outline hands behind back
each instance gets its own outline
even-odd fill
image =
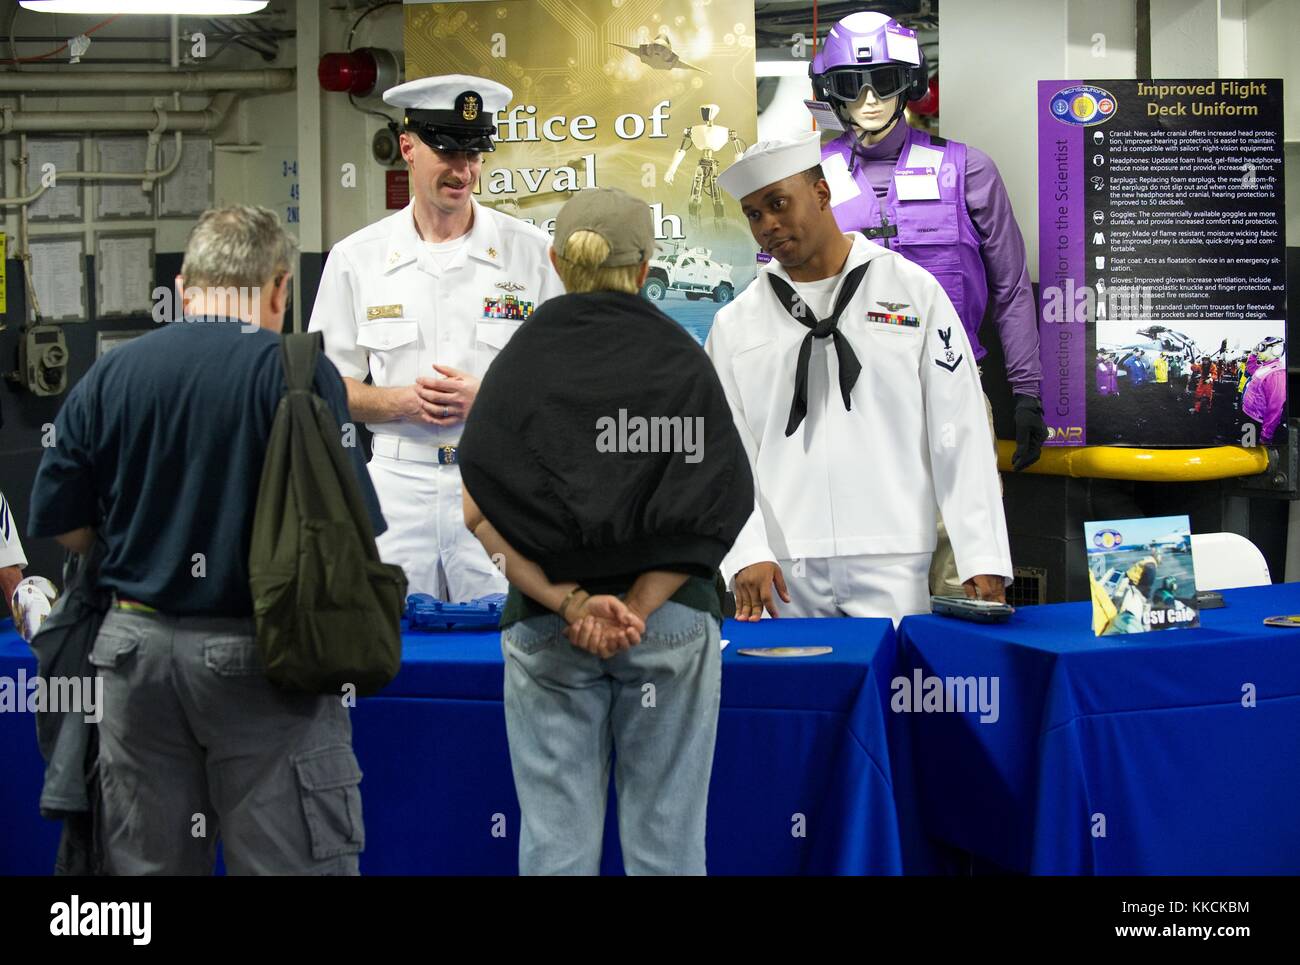
[[[639,643],[645,630],[644,618],[617,596],[603,594],[585,597],[579,605],[569,606],[566,618],[569,622],[564,632],[572,644],[580,649],[606,659]]]

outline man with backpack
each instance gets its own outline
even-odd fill
[[[99,759],[103,799],[103,840],[107,869],[115,874],[208,874],[220,836],[229,873],[355,874],[364,841],[357,766],[346,704],[338,695],[283,690],[270,683],[254,628],[249,554],[272,423],[286,389],[280,335],[289,294],[293,244],[272,210],[238,206],[205,212],[190,235],[178,284],[184,295],[184,317],[97,360],[69,394],[55,423],[55,445],[45,451],[32,493],[29,535],[54,537],[73,552],[86,553],[98,534],[106,545],[98,583],[113,599],[90,658],[104,682]],[[361,509],[362,543],[385,526],[358,447],[336,461],[355,476]],[[344,388],[334,365],[320,354],[312,387],[339,425],[349,420]]]

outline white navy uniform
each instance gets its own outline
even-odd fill
[[[969,341],[950,300],[930,273],[856,234],[843,271],[827,286],[795,284],[775,260],[764,266],[750,286],[718,313],[705,347],[717,369],[753,467],[757,507],[721,567],[728,583],[746,566],[767,560],[781,565],[793,603],[775,602],[782,616],[900,616],[929,610],[927,572],[936,543],[936,510],[947,520],[961,580],[980,574],[1013,575],[998,477],[980,383]],[[796,358],[809,329],[791,317],[766,277],[773,272],[799,290],[818,319],[834,301],[845,274],[867,261],[871,265],[838,323],[862,366],[846,411],[838,386],[838,358],[829,338],[814,339],[809,371],[807,415],[791,435],[785,435],[795,384]]]
[[[330,250],[308,329],[324,331],[326,353],[343,376],[363,381],[368,373],[378,387],[410,386],[419,375],[441,379],[434,362],[482,377],[491,362],[523,322],[522,314],[564,290],[548,259],[549,237],[543,230],[473,202],[473,225],[460,245],[427,245],[416,232],[412,205],[349,236]],[[382,559],[403,566],[411,591],[459,601],[506,590],[506,582],[480,544],[464,527],[459,466],[438,463],[438,447],[457,445],[461,426],[442,427],[408,420],[368,424],[374,435],[370,473],[389,529],[377,541]]]
[[[0,492],[0,568],[15,566],[25,568],[28,562],[23,550],[19,535],[19,527],[3,494]],[[0,616],[6,611],[9,601],[4,600],[4,607],[0,607]]]
[[[359,231],[334,246],[326,263],[308,329],[323,331],[326,353],[344,376],[363,381],[368,374],[377,387],[408,387],[420,376],[442,378],[434,363],[482,377],[498,352],[538,304],[564,290],[548,259],[549,235],[532,225],[482,206],[471,198],[472,218],[469,233],[443,243],[426,242],[417,234],[413,201],[405,209]],[[401,420],[368,425],[375,437],[369,470],[389,529],[376,541],[383,560],[403,566],[410,590],[458,602],[506,590],[507,582],[463,523],[461,476],[452,456],[461,428]],[[413,80],[385,91],[385,101],[404,110],[404,129],[434,151],[477,152],[494,150],[495,115],[509,104],[511,89],[485,78],[457,74]]]

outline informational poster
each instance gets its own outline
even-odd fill
[[[149,313],[151,309],[154,274],[154,237],[152,231],[126,234],[97,234],[96,239],[96,316],[100,318]]]
[[[87,318],[84,260],[84,241],[80,235],[62,235],[32,238],[29,243],[32,278],[37,304],[39,321],[83,321]]]
[[[97,183],[97,197],[96,214],[99,219],[124,218],[151,218],[153,211],[152,191],[143,190],[144,176],[137,180],[102,181]],[[145,138],[105,138],[95,141],[98,149],[99,170],[108,173],[144,173],[147,161],[148,147]]]
[[[1199,613],[1188,515],[1162,517],[1088,522],[1084,524],[1093,610],[1093,629],[1096,636],[1134,633],[1199,626]]]
[[[80,221],[82,217],[82,181],[70,179],[60,182],[57,177],[61,173],[81,170],[81,141],[69,138],[29,138],[27,142],[28,160],[26,178],[26,191],[31,192],[44,183],[48,188],[28,207],[29,218],[34,221]]]
[[[643,293],[703,343],[717,310],[756,275],[755,246],[737,202],[718,187],[717,178],[756,137],[754,5],[746,0],[668,0],[653,4],[579,0],[556,4],[517,0],[490,3],[464,2],[407,5],[405,29],[406,78],[458,73],[487,77],[513,89],[510,108],[497,116],[497,150],[485,155],[477,201],[552,231],[554,217],[567,198],[587,187],[619,187],[645,200],[652,208],[659,248]]]
[[[1259,445],[1277,442],[1286,420],[1285,327],[1285,236],[1281,80],[1039,81],[1040,328],[1044,379],[1042,396],[1052,445],[1119,444],[1162,446]]]
[[[97,333],[96,340],[96,355],[97,359],[114,349],[120,347],[137,338],[150,333],[154,329],[143,329],[139,330],[119,331],[102,331]]]
[[[212,142],[210,138],[186,134],[183,138],[180,162],[175,171],[157,182],[159,217],[192,217],[200,214],[210,206],[212,191]],[[160,169],[165,169],[170,166],[176,155],[176,146],[173,140],[164,140],[161,145]]]

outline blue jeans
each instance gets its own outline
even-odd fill
[[[501,633],[505,670],[505,714],[514,781],[521,809],[520,874],[595,874],[599,873],[612,751],[620,839],[627,874],[704,874],[706,810],[720,700],[721,668],[719,625],[710,614],[668,601],[649,617],[642,643],[605,661],[573,646],[563,634],[564,622],[556,615],[539,616],[510,625]]]

